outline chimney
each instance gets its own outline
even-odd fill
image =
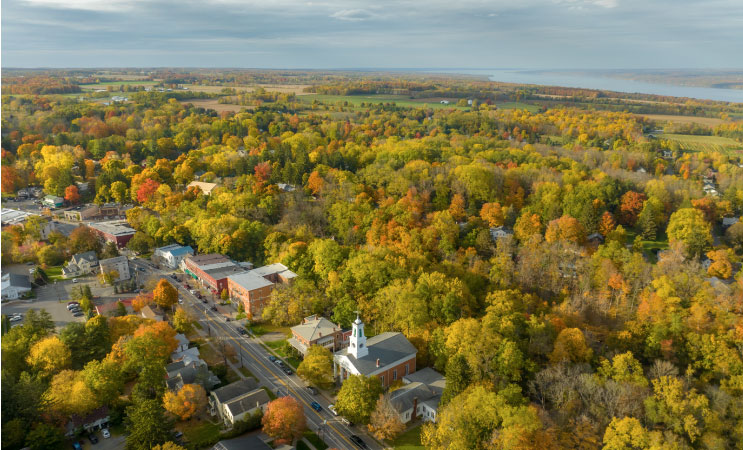
[[[416,419],[417,413],[418,397],[414,397],[413,402],[413,408],[412,417],[411,421],[414,421]]]
[[[322,332],[318,332],[320,338],[321,336],[322,338]]]
[[[380,367],[380,360],[378,357],[376,360],[376,366],[377,368]]]

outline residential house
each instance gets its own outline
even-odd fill
[[[212,183],[193,181],[187,185],[187,189],[193,187],[198,187],[202,192],[205,196],[210,196],[213,191],[218,185],[216,183]]]
[[[723,218],[722,219],[722,227],[725,229],[739,222],[739,218],[737,217],[725,217]]]
[[[587,236],[587,241],[595,245],[599,245],[603,243],[604,241],[604,237],[599,233],[593,233]]]
[[[188,339],[184,334],[180,333],[179,333],[177,334],[176,334],[175,338],[178,343],[178,345],[175,351],[175,353],[182,352],[188,349],[190,341]]]
[[[262,440],[259,435],[254,434],[250,435],[228,440],[224,440],[220,441],[212,447],[212,450],[272,450],[272,447]],[[286,445],[277,446],[275,450],[292,450],[294,447]]]
[[[290,184],[282,183],[278,183],[277,186],[281,191],[286,192],[292,192],[296,190],[296,187]]]
[[[343,340],[344,333],[340,326],[328,320],[321,316],[313,315],[303,319],[302,323],[291,328],[292,336],[288,341],[299,353],[305,356],[310,346],[315,345],[319,345],[328,348],[332,353],[342,349],[344,341]]]
[[[209,370],[206,363],[203,360],[200,359],[186,363],[182,360],[166,365],[166,386],[170,391],[177,392],[186,384],[200,384],[207,392],[220,383],[220,379]]]
[[[114,281],[122,281],[129,280],[131,276],[128,259],[125,255],[112,258],[104,259],[99,261],[100,273],[104,274],[114,272],[118,274]]]
[[[416,358],[417,350],[401,332],[385,332],[368,339],[364,336],[364,326],[358,315],[352,326],[352,330],[348,347],[334,354],[334,377],[341,383],[351,375],[378,376],[384,387],[388,387],[397,380],[416,371]]]
[[[14,300],[22,297],[32,291],[32,285],[28,276],[11,273],[6,273],[2,275],[1,293],[0,297],[4,300]]]
[[[133,228],[129,227],[125,220],[119,220],[117,221],[113,221],[93,223],[89,223],[88,226],[102,239],[107,242],[113,242],[120,248],[124,247],[134,235],[136,231]]]
[[[247,415],[258,409],[264,410],[265,407],[270,400],[267,393],[264,389],[259,388],[255,379],[249,377],[215,390],[210,393],[209,402],[211,416],[217,416],[228,426],[232,426],[237,421],[241,420]]]
[[[270,295],[275,285],[280,283],[285,284],[291,283],[291,281],[298,276],[281,263],[275,263],[238,274],[232,275],[227,279],[227,283],[230,296],[233,301],[242,303],[245,311],[250,319],[260,318],[262,314],[262,310],[270,299]]]
[[[66,436],[73,437],[81,431],[88,433],[92,433],[103,428],[107,428],[110,420],[109,410],[107,406],[103,406],[98,408],[85,416],[80,416],[76,414],[72,415],[66,426]]]
[[[425,368],[402,378],[404,385],[400,388],[390,393],[390,401],[397,411],[402,422],[406,423],[417,418],[435,423],[437,411],[446,382],[444,376],[430,368]]]
[[[506,228],[502,226],[498,227],[491,227],[489,230],[491,238],[494,242],[507,237],[513,235],[513,231]]]
[[[148,305],[142,308],[140,312],[141,316],[147,319],[150,319],[159,322],[163,320],[163,319],[162,315],[156,314],[152,308]]]
[[[226,256],[218,254],[208,254],[204,255],[187,256],[182,260],[181,267],[185,273],[200,282],[202,286],[208,287],[215,295],[219,295],[224,289],[228,289],[228,277],[237,274],[245,272],[243,268]]]
[[[166,266],[172,269],[177,269],[185,257],[194,255],[194,251],[192,247],[188,246],[183,246],[176,244],[173,244],[155,249],[152,257],[153,261]]]
[[[56,208],[60,207],[64,205],[64,199],[61,197],[59,197],[51,195],[46,195],[42,201],[42,204],[51,208]]]
[[[65,278],[71,278],[89,274],[96,270],[98,266],[98,259],[96,253],[93,251],[86,252],[74,255],[66,266],[63,268],[62,273]]]

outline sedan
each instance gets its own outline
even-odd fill
[[[212,306],[210,309],[213,311],[216,311],[214,312],[218,311],[217,307],[216,306]]]
[[[318,403],[319,402],[313,401],[310,406],[315,410],[318,412],[321,412],[322,410],[322,406]]]
[[[247,333],[247,331],[243,328],[242,327],[237,329],[239,334],[244,335],[248,334]]]
[[[351,434],[350,439],[357,447],[364,449],[368,449],[368,447],[366,443],[357,435],[352,435]]]
[[[109,430],[106,428],[101,430],[102,434],[103,437],[106,438],[106,439],[111,437]]]
[[[328,407],[328,409],[334,414],[332,415],[338,416],[338,413],[335,408],[334,404],[330,404]]]
[[[16,315],[14,317],[13,315],[10,319],[9,318],[10,322],[14,322],[21,321],[23,319],[22,316]]]
[[[317,395],[318,393],[317,389],[315,387],[311,386],[307,386],[307,390],[313,395]]]
[[[268,358],[270,361],[275,362],[277,361],[277,358],[275,356],[271,355],[269,355]]]
[[[288,367],[284,367],[283,370],[287,375],[293,375],[293,371]]]
[[[81,311],[77,311],[73,313],[73,316],[76,317],[80,317],[84,316],[84,313]]]

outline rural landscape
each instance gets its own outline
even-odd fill
[[[743,54],[739,4],[717,1],[714,8],[690,2],[611,0],[412,2],[217,2],[8,0],[2,4],[1,159],[0,447],[7,450],[743,450],[743,71],[731,55]]]

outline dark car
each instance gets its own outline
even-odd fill
[[[269,355],[268,359],[273,362],[276,362],[277,360],[277,358],[275,356],[271,355]]]
[[[202,303],[206,304],[207,303],[209,302],[205,299],[202,299]]]
[[[92,445],[93,444],[97,444],[99,441],[97,437],[93,434],[90,434],[88,438]]]
[[[238,333],[242,335],[246,335],[247,333],[247,331],[243,328],[238,328]]]
[[[357,435],[352,435],[351,434],[350,439],[357,447],[364,449],[368,449],[368,447],[366,443]]]
[[[216,306],[212,306],[210,309],[213,311],[216,311],[214,312],[218,311],[217,307]]]
[[[177,431],[174,435],[175,440],[176,439],[181,439],[179,438],[183,437],[183,433],[181,431]]]
[[[307,390],[313,395],[317,395],[318,393],[317,389],[315,387],[311,386],[307,386]]]
[[[76,317],[80,317],[84,316],[84,313],[80,311],[73,313],[73,316]]]
[[[284,367],[283,370],[287,375],[292,375],[293,373],[293,371],[288,367]]]
[[[318,403],[319,402],[313,401],[310,406],[315,410],[318,412],[321,412],[322,410],[322,406]]]

